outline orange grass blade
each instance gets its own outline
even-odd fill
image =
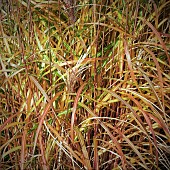
[[[91,170],[92,170],[91,163],[90,165],[90,160],[88,154],[84,140],[84,137],[83,136],[77,127],[75,127],[75,130],[79,139],[83,154],[85,164],[86,168],[86,169]]]
[[[110,137],[113,142],[114,143],[116,148],[114,148],[118,153],[120,155],[122,162],[123,168],[126,169],[126,159],[123,153],[121,146],[117,140],[112,134],[109,129],[102,121],[98,119],[96,114],[94,113],[93,112],[91,109],[84,104],[80,102],[78,102],[78,104],[88,111],[91,116],[96,118],[96,119],[99,123],[105,130]]]
[[[25,154],[26,144],[26,129],[24,129],[22,137],[22,141],[21,150],[21,154],[20,161],[21,159],[20,166],[21,170],[24,170]]]
[[[10,116],[0,127],[0,132],[5,129],[8,127],[6,125],[11,121],[13,121],[11,120],[19,114],[22,114],[19,112],[15,114]],[[14,125],[15,125],[17,125],[19,122],[18,122],[15,123],[14,121]],[[13,125],[8,125],[9,127],[12,126],[13,126]],[[22,124],[24,122],[20,122],[21,123]]]
[[[31,76],[29,76],[32,81],[34,82],[37,87],[42,93],[47,101],[49,102],[50,100],[48,96],[42,87],[34,77],[30,75]]]
[[[159,119],[161,126],[162,127],[169,138],[168,140],[170,141],[170,133],[169,129],[167,125],[163,119],[160,113],[161,112],[159,112],[154,108],[156,108],[160,111],[162,112],[162,110],[149,100],[144,97],[138,93],[129,89],[125,89],[121,88],[121,90],[128,91],[130,92],[135,96],[139,97],[142,101],[146,103],[146,105],[148,105],[152,110],[156,117],[155,118],[157,117]]]
[[[148,168],[141,154],[135,146],[123,133],[118,129],[114,128],[115,130],[115,132],[116,130],[118,134],[122,136],[129,145],[139,157],[143,164],[143,166],[145,169],[149,169]]]
[[[157,71],[158,73],[158,77],[160,85],[160,90],[162,98],[162,104],[160,101],[158,97],[156,95],[158,102],[159,100],[159,104],[163,111],[165,112],[164,109],[164,99],[163,84],[163,80],[162,76],[161,69],[157,60],[153,52],[147,48],[146,47],[142,47],[150,54],[151,54],[151,55],[156,66]],[[164,112],[165,120],[166,118],[165,114]]]
[[[98,146],[98,142],[96,138],[97,137],[93,137],[94,151],[94,164],[95,170],[99,170],[99,160],[97,146]]]
[[[78,90],[76,97],[74,101],[73,109],[72,110],[71,125],[71,137],[73,143],[74,141],[74,128],[73,130],[74,126],[73,128],[74,124],[75,116],[76,111],[79,98],[81,93],[83,89],[86,84],[85,82],[84,84],[82,84],[80,88]]]
[[[148,25],[152,30],[156,36],[159,40],[168,58],[168,61],[170,65],[170,57],[168,53],[167,48],[163,40],[164,39],[162,39],[160,34],[152,24],[148,21],[147,20],[140,17],[137,17],[140,19]]]
[[[48,111],[52,105],[55,100],[56,100],[59,95],[63,93],[63,91],[59,92],[48,102],[48,103],[45,108],[40,120],[39,123],[36,133],[34,141],[33,153],[33,157],[34,155],[35,149],[38,138],[39,133],[41,129],[42,125],[46,115],[47,115]]]
[[[69,147],[69,146],[59,134],[56,129],[55,129],[48,123],[47,122],[47,127],[52,131],[50,132],[49,132],[52,136],[51,132],[55,134],[56,136],[60,143],[61,141],[64,146],[64,147],[65,150],[63,151],[67,154],[69,154],[67,152],[69,151],[69,153],[70,151],[69,156],[71,154],[70,158],[72,156],[78,161],[82,164],[83,164],[83,160],[79,158],[79,156],[75,153],[77,152],[73,152],[75,151],[71,149],[73,148]],[[68,149],[68,151],[65,151],[66,150],[65,148],[66,148]],[[56,139],[56,138],[52,138],[55,139]]]
[[[141,105],[140,104],[132,95],[128,94],[127,94],[130,99],[132,99],[133,102],[134,100],[134,102],[137,106],[138,108],[142,113],[151,131],[152,137],[153,135],[153,141],[156,149],[155,153],[156,151],[156,162],[158,168],[158,151],[157,142],[154,130],[153,130],[151,121],[149,117],[146,112],[146,111],[143,110]]]
[[[38,140],[39,138],[39,144],[42,158],[42,164],[43,170],[49,170],[49,168],[47,164],[47,162],[44,151],[45,146],[44,145],[42,140],[43,140],[42,136],[42,132],[40,130],[39,136]]]
[[[132,64],[130,54],[128,49],[128,45],[126,40],[124,40],[124,44],[125,52],[128,64],[129,70],[130,70],[130,74],[136,86],[138,87],[137,83],[134,73],[132,66]],[[140,88],[138,88],[138,89],[139,89]]]

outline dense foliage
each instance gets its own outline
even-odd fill
[[[0,107],[0,154],[0,169],[4,170],[11,169],[41,169],[45,170],[60,169],[116,170],[121,169],[170,169],[170,121],[170,1],[164,0],[157,1],[153,0],[83,0],[79,1],[67,0],[1,0],[0,7]]]

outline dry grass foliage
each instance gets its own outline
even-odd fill
[[[162,0],[158,1],[154,0],[114,0],[84,0],[79,1],[67,0],[62,1],[40,0],[1,0],[0,7],[0,121],[0,166],[0,170],[25,169],[61,170],[68,169],[108,170],[129,169],[170,169],[170,71],[170,1]]]

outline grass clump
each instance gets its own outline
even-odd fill
[[[169,15],[170,1],[147,1],[142,0],[132,1],[95,1],[74,1],[70,0],[42,1],[38,0],[28,1],[1,1],[0,23],[0,118],[1,146],[0,169],[100,169],[170,169],[170,122],[170,107],[169,103],[170,97],[170,44]]]

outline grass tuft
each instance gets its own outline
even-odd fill
[[[170,17],[169,13],[170,1],[162,0],[158,1],[132,0],[122,1],[92,0],[81,1],[65,0],[47,1],[43,0],[21,1],[2,1],[0,5],[0,125],[0,169],[4,170],[11,169],[42,169],[46,170],[55,169],[86,169],[90,170],[145,169],[170,169],[170,91]]]

